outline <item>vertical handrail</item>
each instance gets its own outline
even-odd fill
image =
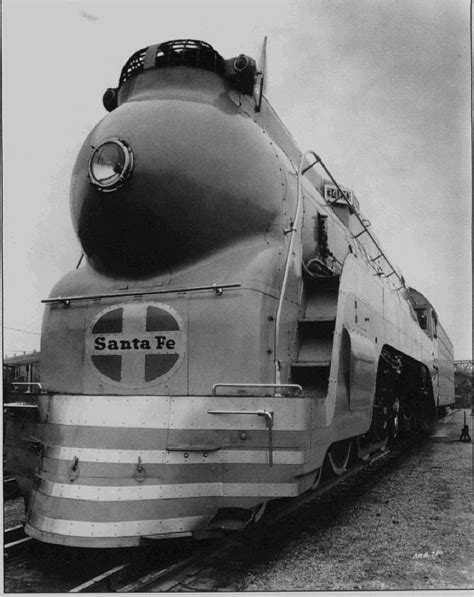
[[[314,152],[310,150],[303,153],[301,157],[298,169],[297,184],[297,196],[295,214],[290,228],[284,231],[285,234],[291,234],[291,237],[287,254],[283,279],[277,311],[275,325],[274,351],[275,383],[281,386],[281,362],[279,358],[279,342],[280,328],[282,308],[287,286],[292,255],[296,238],[295,233],[298,229],[302,202],[301,198],[302,194],[302,176],[306,172],[321,160]],[[303,166],[307,155],[314,155],[315,162],[303,170]]]
[[[256,415],[265,418],[265,423],[268,430],[269,465],[269,466],[273,466],[273,433],[274,415],[274,411],[270,409],[270,410],[261,409],[257,410],[244,410],[215,409],[206,411],[208,414],[217,415]]]

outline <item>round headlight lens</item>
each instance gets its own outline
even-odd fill
[[[120,187],[130,175],[133,167],[133,154],[129,145],[123,141],[118,139],[112,139],[104,142],[95,148],[89,163],[89,177],[92,183],[98,187],[101,191],[113,191]]]

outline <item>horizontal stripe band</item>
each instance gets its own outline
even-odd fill
[[[157,499],[195,498],[200,497],[247,497],[251,496],[260,497],[270,497],[297,496],[299,483],[226,483],[220,482],[181,484],[162,484],[154,485],[138,484],[134,486],[98,486],[65,484],[57,483],[42,479],[37,490],[45,495],[69,499],[95,501],[133,501]]]
[[[71,461],[75,458],[79,458],[79,463],[85,462],[98,463],[123,463],[136,464],[139,457],[143,466],[147,464],[219,463],[268,464],[268,449],[256,450],[235,450],[221,449],[213,451],[202,450],[196,451],[191,448],[171,451],[165,450],[129,450],[95,449],[53,446],[45,446],[44,457],[53,459]],[[304,458],[303,451],[273,450],[273,464],[304,464]]]
[[[68,499],[49,496],[35,490],[32,496],[30,512],[36,516],[49,516],[58,519],[92,522],[123,522],[135,520],[152,520],[198,516],[213,516],[221,507],[228,507],[251,508],[266,500],[256,497],[210,497],[141,500],[137,501],[116,501],[112,502]]]
[[[29,518],[26,531],[35,536],[35,530],[63,535],[67,535],[92,538],[97,537],[142,536],[190,531],[207,526],[212,516],[195,516],[183,518],[173,518],[158,520],[128,521],[113,523],[104,523],[57,519],[44,516],[37,516],[33,515]]]
[[[245,411],[268,410],[274,412],[273,425],[274,430],[306,430],[307,411],[311,405],[311,400],[302,398],[264,397],[209,397],[183,396],[179,397],[161,396],[116,396],[54,395],[39,397],[41,420],[50,424],[127,428],[188,430],[199,429],[245,429],[258,430],[266,428],[266,420],[263,416],[251,415]],[[212,410],[229,411],[242,410],[242,415],[234,412],[227,414],[208,414]]]
[[[194,516],[210,516],[215,514],[219,508],[223,507],[223,503],[228,500],[235,504],[235,499],[218,497],[182,498],[157,500],[157,499],[133,501],[111,501],[113,502],[68,499],[46,495],[38,491],[33,492],[30,511],[36,516],[49,516],[58,519],[92,522],[123,522],[135,520],[153,520]],[[238,503],[244,503],[246,507],[255,505],[255,498],[237,498]]]
[[[55,483],[96,486],[136,486],[139,478],[141,485],[154,485],[161,484],[165,485],[221,482],[228,483],[258,483],[293,482],[296,477],[303,469],[303,465],[283,464],[278,464],[271,466],[267,463],[256,464],[240,463],[226,464],[222,463],[164,464],[146,464],[140,468],[135,464],[90,463],[80,462],[73,468],[71,461],[52,460],[43,458],[41,469],[38,473],[39,478]],[[73,472],[73,481],[70,480]]]
[[[52,425],[44,423],[29,433],[43,439],[45,445],[97,449],[127,450],[131,449],[151,451],[155,450],[173,448],[180,446],[194,450],[195,446],[221,446],[225,449],[259,450],[268,448],[268,429],[264,428],[250,431],[245,427],[233,430],[205,429],[182,430],[123,428],[63,425],[57,424]],[[277,431],[273,433],[273,449],[281,449],[310,451],[310,431]],[[242,432],[246,432],[245,439],[242,438]]]

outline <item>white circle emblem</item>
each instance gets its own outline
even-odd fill
[[[128,388],[141,388],[161,383],[169,379],[182,363],[186,350],[183,322],[178,313],[168,305],[159,303],[126,303],[105,308],[91,322],[87,339],[86,353],[93,368],[106,383]]]

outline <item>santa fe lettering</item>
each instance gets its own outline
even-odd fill
[[[159,349],[163,348],[164,346],[169,350],[171,350],[175,348],[175,340],[170,339],[168,340],[167,341],[165,336],[155,336],[156,342],[156,348]]]
[[[147,339],[141,339],[137,338],[116,340],[117,339],[111,339],[107,341],[104,336],[97,336],[94,341],[94,350],[101,351],[106,349],[111,350],[150,350],[155,349],[160,350],[164,348],[168,350],[175,350],[176,341],[172,339],[167,339],[166,336],[155,336],[156,343],[153,347],[151,341]]]

